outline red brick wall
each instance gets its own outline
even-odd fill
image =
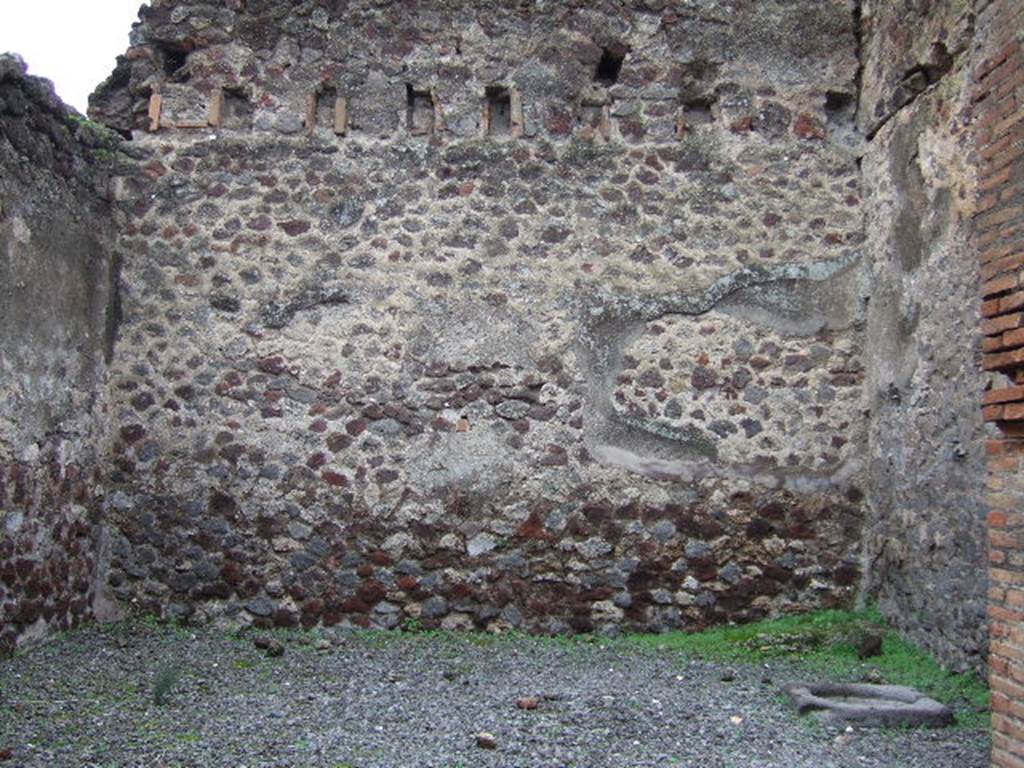
[[[980,63],[975,71],[975,122],[978,170],[978,201],[975,219],[975,237],[981,263],[984,367],[1007,377],[984,396],[984,418],[1000,427],[1002,435],[989,441],[989,616],[991,637],[990,678],[993,708],[993,765],[1002,768],[1024,768],[1024,51],[1021,44],[1021,31],[1024,26],[1024,6],[1017,0],[997,0],[989,4],[979,19]]]

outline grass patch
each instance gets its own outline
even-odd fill
[[[768,620],[744,625],[715,628],[697,633],[676,632],[659,635],[631,635],[624,638],[627,645],[680,652],[691,657],[724,662],[755,663],[773,660],[785,660],[832,679],[844,681],[860,681],[876,676],[888,683],[911,686],[954,708],[960,727],[983,728],[988,726],[990,699],[988,687],[980,676],[974,673],[956,673],[946,670],[928,654],[900,637],[875,609],[857,612],[832,610]],[[864,660],[859,657],[857,647],[870,632],[882,636],[882,653]]]
[[[172,665],[166,664],[159,667],[155,672],[152,691],[153,702],[158,706],[163,706],[168,700],[171,693],[178,684],[181,678],[181,673],[179,669]]]

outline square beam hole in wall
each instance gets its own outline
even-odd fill
[[[714,123],[712,108],[714,101],[710,98],[699,98],[686,101],[682,106],[677,128],[677,134],[683,135],[695,127]]]
[[[315,99],[315,106],[311,116],[313,125],[309,126],[310,135],[317,131],[341,135],[345,134],[347,126],[347,121],[344,111],[340,107],[341,101],[338,97],[337,88],[325,85],[316,92]]]
[[[167,43],[157,46],[162,58],[162,67],[166,78],[174,82],[186,82],[190,79],[186,67],[190,51],[187,47]]]
[[[407,129],[411,135],[432,135],[435,130],[435,122],[436,118],[434,98],[432,92],[428,89],[417,88],[410,84],[407,87]]]
[[[616,44],[603,49],[602,56],[598,63],[593,80],[603,85],[608,86],[614,85],[618,81],[624,60],[628,50],[624,45]]]
[[[855,112],[855,98],[853,94],[845,92],[835,91],[827,91],[825,101],[825,111],[829,122],[839,122],[852,120]]]
[[[512,117],[512,101],[510,89],[503,86],[488,86],[485,91],[486,104],[485,109],[485,119],[486,135],[493,136],[511,135],[513,122]]]
[[[252,128],[254,109],[251,100],[245,90],[240,88],[224,88],[223,93],[223,99],[220,125],[225,128],[235,130],[248,130]]]

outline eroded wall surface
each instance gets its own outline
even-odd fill
[[[978,406],[985,383],[979,357],[978,266],[970,239],[976,181],[972,153],[970,81],[975,19],[970,3],[917,4],[865,3],[864,16],[865,45],[860,127],[869,140],[863,164],[869,246],[871,297],[867,330],[870,486],[868,522],[865,531],[866,579],[886,614],[916,642],[956,667],[983,667],[987,648],[985,561],[985,483],[984,428]]]
[[[112,79],[94,97],[91,113],[135,137],[141,172],[121,179],[124,327],[112,368],[110,516],[119,532],[112,548],[110,583],[120,599],[164,614],[272,623],[516,627],[547,630],[690,626],[847,602],[859,582],[865,479],[863,417],[864,234],[853,118],[857,74],[855,17],[845,0],[687,5],[654,2],[516,5],[456,3],[154,3]]]
[[[110,210],[103,202],[106,165],[116,138],[70,114],[57,98],[48,82],[26,76],[23,62],[13,57],[0,56],[0,654],[51,629],[65,629],[92,613],[102,590],[99,581],[102,534],[97,497],[99,425],[106,363],[112,352],[116,318],[116,269],[112,249],[114,238]]]

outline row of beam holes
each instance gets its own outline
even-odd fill
[[[417,88],[410,84],[407,88],[407,129],[411,135],[432,135],[437,128],[436,104],[431,90]],[[492,136],[506,136],[512,134],[512,103],[509,89],[502,86],[488,86],[485,91],[486,113],[486,134]],[[225,128],[245,128],[251,125],[253,107],[243,89],[225,89],[222,122]],[[595,71],[594,81],[607,87],[617,84],[628,48],[617,44],[604,49]],[[317,126],[331,126],[336,133],[345,133],[345,126],[337,124],[336,107],[338,96],[335,88],[324,88],[317,92],[315,120]],[[713,121],[711,107],[713,100],[709,98],[688,101],[683,107],[682,120],[676,131],[682,132],[695,125],[709,124]],[[189,51],[183,48],[167,47],[164,51],[164,68],[166,76],[178,82],[186,82],[189,78],[186,68]],[[581,124],[596,129],[606,120],[605,105],[584,103],[581,107],[579,120]]]
[[[436,128],[436,112],[433,94],[428,90],[419,89],[407,84],[407,100],[406,127],[411,135],[432,135]],[[497,136],[510,135],[512,131],[511,93],[506,87],[494,86],[486,88],[487,124],[487,134]],[[243,88],[224,88],[220,127],[232,129],[243,129],[251,127],[254,108]],[[340,134],[346,133],[346,126],[339,124],[336,112],[338,100],[337,91],[333,88],[323,88],[316,93],[315,127],[323,127]]]

